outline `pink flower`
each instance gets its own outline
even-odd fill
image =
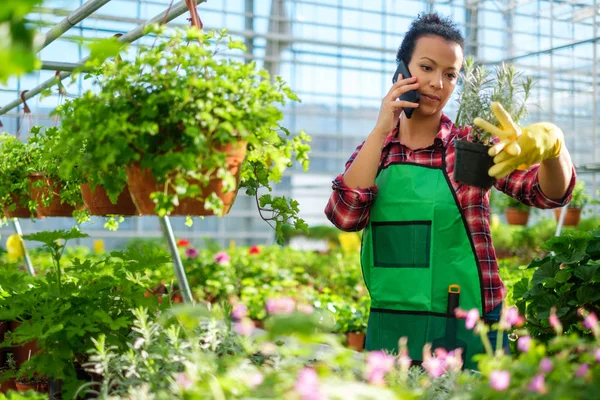
[[[235,323],[234,328],[237,333],[243,336],[250,336],[253,332],[255,328],[254,323],[248,318],[244,318],[239,322]]]
[[[467,315],[467,312],[464,310],[458,307],[457,307],[454,311],[456,318],[465,319]]]
[[[545,380],[544,375],[540,374],[537,374],[532,380],[530,384],[528,389],[531,391],[536,392],[540,394],[544,394],[548,392],[545,386]]]
[[[246,317],[248,313],[248,309],[246,305],[245,304],[239,303],[234,307],[232,311],[232,315],[235,319],[240,320],[245,317]]]
[[[301,312],[307,314],[311,314],[314,312],[314,308],[312,305],[306,304],[299,304],[297,308],[299,312]]]
[[[253,388],[261,384],[264,380],[263,375],[259,372],[254,372],[244,377],[243,379],[246,384]]]
[[[296,392],[299,394],[302,400],[317,400],[324,399],[324,396],[320,393],[319,386],[318,376],[315,370],[307,367],[301,370],[298,375],[295,387]]]
[[[595,313],[591,312],[585,317],[584,322],[584,326],[589,330],[593,331],[597,328],[598,324],[598,319]]]
[[[443,375],[445,371],[445,365],[444,361],[441,357],[446,357],[448,353],[444,350],[440,350],[436,349],[436,356],[432,357],[431,352],[431,345],[432,344],[428,343],[423,346],[422,356],[423,355],[422,367],[426,370],[429,375],[434,378],[437,378]]]
[[[193,259],[197,257],[198,257],[199,253],[198,250],[192,247],[188,247],[185,251],[185,254],[187,258]]]
[[[508,371],[500,370],[493,370],[490,375],[490,387],[498,391],[503,391],[507,389],[510,384],[510,375]]]
[[[213,258],[215,262],[221,265],[227,264],[230,260],[230,256],[225,252],[223,251],[219,251],[221,252],[216,253]]]
[[[430,357],[426,360],[423,360],[422,366],[428,373],[432,378],[438,378],[444,374],[445,370],[445,364],[443,360],[436,357]]]
[[[519,351],[524,352],[524,353],[529,351],[531,342],[531,337],[529,336],[523,336],[518,339],[517,346],[519,350]]]
[[[584,377],[587,373],[589,369],[589,365],[584,363],[577,369],[576,374],[577,377]]]
[[[520,316],[516,307],[511,307],[503,309],[501,319],[499,324],[500,329],[504,330],[508,330],[514,326],[519,326],[524,323],[524,319]]]
[[[401,371],[408,371],[410,368],[412,364],[412,359],[407,355],[400,355],[397,362],[399,367]]]
[[[384,380],[385,374],[389,372],[393,369],[394,363],[394,356],[387,354],[382,351],[373,351],[368,354],[367,361],[367,375],[368,381],[372,384],[380,386],[386,385]]]
[[[192,387],[194,382],[193,381],[185,372],[180,372],[176,377],[176,382],[178,386],[185,390],[190,388]]]
[[[540,371],[547,374],[547,373],[551,372],[551,371],[553,367],[552,361],[548,358],[545,358],[540,361],[540,366],[539,364]]]
[[[457,349],[449,352],[447,356],[444,361],[445,362],[446,370],[451,371],[460,371],[463,365],[462,352],[462,348]]]
[[[478,309],[474,308],[467,312],[465,325],[468,330],[473,329],[476,323],[478,322],[479,318],[479,313]]]
[[[598,348],[597,350],[596,348],[595,354],[595,358],[597,362],[600,362],[600,348]]]
[[[561,323],[556,314],[556,308],[552,306],[550,313],[549,322],[552,328],[554,328],[555,332],[558,334],[562,334],[563,329]]]
[[[267,313],[272,314],[291,314],[295,309],[295,302],[292,298],[286,297],[280,298],[268,299],[265,304],[266,309]]]

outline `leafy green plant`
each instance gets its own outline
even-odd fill
[[[525,278],[514,286],[514,296],[517,300],[517,305],[520,313],[526,316],[526,327],[533,336],[545,342],[552,334],[552,329],[548,322],[549,314],[552,307],[556,307],[557,316],[561,319],[567,333],[576,332],[583,335],[587,333],[579,323],[578,309],[583,308],[593,312],[598,315],[600,311],[600,238],[600,232],[590,232],[572,231],[562,236],[552,238],[544,244],[543,248],[551,252],[546,257],[533,260],[527,268],[536,269],[531,279]]]
[[[243,50],[243,43],[231,40],[225,31],[203,33],[194,28],[176,30],[165,40],[165,28],[152,25],[145,32],[155,34],[160,38],[154,46],[141,46],[132,61],[117,57],[87,75],[94,80],[97,90],[90,90],[59,109],[63,127],[68,133],[54,149],[61,155],[72,149],[83,149],[81,156],[64,158],[61,167],[64,176],[77,167],[92,183],[102,186],[114,200],[126,184],[125,166],[139,163],[142,168],[148,168],[163,189],[151,194],[157,215],[168,215],[181,200],[188,198],[203,201],[206,208],[218,215],[223,211],[223,203],[214,193],[203,199],[202,190],[215,177],[223,181],[225,193],[237,190],[236,178],[227,170],[224,146],[246,144],[247,152],[241,168],[239,188],[245,188],[248,195],[255,196],[261,217],[276,228],[278,242],[283,242],[282,224],[291,223],[298,229],[306,229],[306,224],[298,215],[298,204],[295,200],[267,193],[258,197],[261,187],[271,191],[271,183],[280,181],[283,171],[292,165],[294,159],[306,169],[308,165],[309,137],[303,132],[295,136],[280,124],[284,113],[277,107],[299,99],[281,78],[275,77],[272,82],[266,70],[257,71],[256,65],[220,56],[222,50]]]
[[[44,243],[52,257],[54,266],[43,275],[34,279],[34,284],[26,287],[21,286],[21,291],[0,301],[0,316],[24,322],[12,333],[10,344],[17,345],[35,340],[40,350],[21,368],[29,368],[37,374],[63,380],[64,398],[72,398],[78,386],[74,362],[87,363],[87,350],[92,346],[91,337],[103,333],[106,338],[106,344],[124,350],[133,324],[131,309],[140,306],[144,307],[153,315],[159,308],[167,306],[167,302],[160,303],[156,298],[144,296],[152,285],[145,270],[156,268],[170,261],[167,255],[137,248],[127,252],[115,252],[98,260],[73,258],[67,263],[62,259],[68,240],[87,237],[74,228],[70,231],[43,232],[26,236],[25,240],[34,240]]]
[[[33,217],[35,214],[35,205],[31,200],[31,195],[30,184],[28,176],[28,169],[31,162],[31,158],[27,150],[27,146],[16,137],[7,133],[0,134],[0,152],[2,156],[0,160],[0,215],[5,216],[5,211],[13,211],[18,207],[28,208]]]
[[[44,206],[48,206],[56,194],[59,195],[61,204],[64,203],[74,207],[73,215],[79,223],[86,221],[89,217],[88,213],[83,207],[83,201],[81,193],[80,186],[84,181],[80,171],[77,168],[72,170],[67,174],[62,173],[60,165],[62,161],[67,155],[60,156],[51,151],[56,145],[63,134],[62,130],[56,127],[48,127],[43,130],[41,126],[36,126],[31,129],[27,147],[28,152],[31,163],[27,168],[30,173],[40,173],[43,179],[37,181],[32,184],[33,187],[42,188],[40,200]]]
[[[591,197],[586,193],[584,181],[578,180],[574,188],[572,193],[572,197],[568,207],[573,208],[582,208],[590,201]]]
[[[0,136],[0,150],[3,156],[0,162],[0,176],[2,177],[0,185],[0,206],[6,207],[7,211],[14,211],[17,206],[28,208],[34,217],[37,206],[49,206],[56,195],[60,196],[60,201],[76,208],[73,215],[80,223],[88,219],[87,211],[81,209],[82,201],[80,186],[83,180],[77,169],[70,172],[67,176],[59,177],[61,157],[53,157],[48,155],[62,133],[57,127],[50,127],[42,131],[42,126],[36,126],[31,129],[28,141],[24,144],[16,137],[6,134]],[[32,188],[40,189],[38,198],[32,199]],[[38,173],[42,178],[33,182],[30,178]],[[0,211],[4,215],[4,210]],[[18,199],[18,203],[14,200]]]
[[[467,57],[465,61],[461,78],[462,86],[459,91],[458,102],[458,110],[455,122],[457,126],[472,126],[474,118],[479,117],[495,125],[498,121],[491,110],[491,104],[498,101],[510,115],[516,124],[526,116],[527,110],[526,103],[529,98],[533,82],[532,77],[524,77],[521,72],[517,72],[513,64],[502,64],[495,68],[494,74],[483,65],[476,63],[473,57]],[[474,142],[490,144],[493,136],[474,125],[472,135]]]
[[[18,76],[24,73],[30,72],[40,65],[40,61],[36,58],[34,48],[34,34],[35,30],[32,26],[31,21],[26,19],[26,15],[36,6],[41,4],[43,0],[9,0],[3,2],[0,12],[0,59],[4,61],[0,65],[0,83],[5,84],[10,76]]]

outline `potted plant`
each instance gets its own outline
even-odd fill
[[[14,136],[7,133],[0,134],[0,151],[2,155],[0,159],[0,212],[4,218],[32,218],[36,216],[35,206],[31,200],[31,189],[27,171],[30,162],[26,145]]]
[[[46,217],[60,216],[67,217],[75,217],[79,223],[87,220],[89,216],[83,205],[80,189],[80,185],[83,179],[79,171],[75,169],[66,177],[60,177],[60,162],[63,157],[58,157],[50,151],[62,135],[60,129],[55,127],[49,127],[43,130],[41,126],[36,126],[31,129],[27,146],[27,150],[31,164],[27,168],[29,179],[31,183],[31,193],[32,201],[36,204],[39,215]]]
[[[306,169],[308,165],[309,137],[302,132],[296,136],[280,125],[283,115],[278,106],[299,99],[278,76],[272,82],[266,70],[257,71],[255,63],[245,63],[219,54],[226,49],[233,51],[245,48],[241,42],[233,41],[224,31],[204,33],[193,27],[176,30],[166,39],[165,28],[153,24],[145,32],[158,35],[157,43],[152,46],[141,45],[134,59],[128,60],[119,57],[106,63],[87,75],[95,79],[96,90],[86,92],[79,98],[69,102],[59,110],[63,128],[69,133],[63,137],[62,149],[85,148],[79,159],[62,159],[65,173],[77,166],[87,175],[90,183],[101,186],[113,197],[121,193],[127,185],[139,213],[161,215],[224,215],[229,211],[235,199],[238,188],[245,188],[248,195],[256,196],[261,218],[276,224],[278,240],[283,241],[281,225],[290,220],[296,228],[305,228],[306,224],[298,216],[298,203],[290,199],[265,194],[258,198],[258,189],[263,187],[270,191],[272,182],[278,182],[284,170],[291,166],[294,157]]]
[[[493,124],[497,124],[497,120],[491,109],[491,103],[496,102],[500,103],[511,116],[516,124],[527,114],[526,103],[529,97],[533,81],[530,77],[525,78],[510,64],[502,64],[495,69],[495,77],[491,77],[491,71],[485,69],[484,65],[477,65],[471,56],[465,60],[464,69],[462,75],[462,86],[457,100],[459,107],[455,121],[456,126],[469,128],[470,132],[468,139],[455,139],[456,153],[454,175],[455,181],[466,184],[488,189],[493,185],[494,179],[488,175],[488,170],[493,164],[493,157],[487,155],[493,139],[492,135],[473,125],[474,118],[479,117]]]
[[[531,207],[526,205],[515,199],[507,195],[503,196],[504,213],[508,224],[513,225],[517,225],[526,226],[528,222]]]
[[[579,224],[581,216],[581,212],[585,205],[590,201],[590,197],[585,190],[585,183],[581,180],[576,183],[572,193],[572,197],[570,202],[567,206],[566,213],[563,223],[564,226],[576,226]],[[562,209],[558,208],[554,210],[555,217],[558,222]]]
[[[14,357],[12,353],[6,353],[6,362],[0,365],[0,393],[6,393],[10,390],[17,390],[15,381],[16,369],[16,363]]]

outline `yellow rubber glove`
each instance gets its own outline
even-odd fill
[[[564,140],[564,136],[562,130],[554,124],[547,122],[541,122],[522,127],[515,124],[511,117],[501,105],[495,102],[492,106],[492,111],[499,122],[500,126],[495,126],[481,118],[475,118],[474,124],[484,130],[498,137],[500,141],[489,149],[489,155],[494,157],[494,165],[489,169],[488,174],[498,179],[506,176],[516,169],[525,170],[531,166],[548,159],[557,157],[560,153]]]
[[[25,254],[23,243],[21,236],[17,234],[13,234],[8,237],[6,243],[6,247],[9,261],[16,261],[21,259]]]

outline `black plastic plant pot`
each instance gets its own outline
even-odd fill
[[[488,171],[493,165],[493,157],[488,155],[489,146],[479,143],[475,143],[465,140],[454,140],[456,155],[455,153],[454,175],[454,180],[460,183],[487,189],[491,188],[495,178],[488,176]]]

